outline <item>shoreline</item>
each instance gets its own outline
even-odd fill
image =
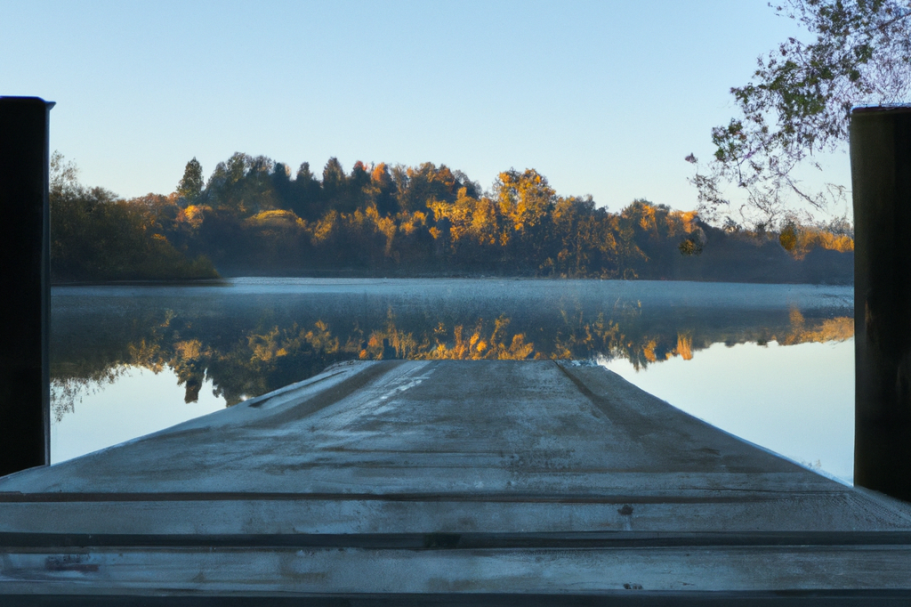
[[[854,281],[809,281],[788,277],[774,277],[778,280],[730,280],[725,277],[696,279],[692,277],[673,278],[663,277],[622,278],[541,276],[514,274],[421,273],[398,274],[347,271],[343,272],[276,273],[242,272],[222,275],[218,278],[184,279],[141,279],[50,281],[50,287],[90,286],[229,286],[233,280],[241,278],[286,279],[368,279],[391,280],[417,279],[466,280],[528,280],[553,282],[568,281],[577,281],[672,282],[754,284],[776,284],[854,287]]]

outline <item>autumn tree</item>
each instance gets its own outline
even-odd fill
[[[533,169],[528,169],[521,173],[512,169],[500,173],[494,187],[501,217],[512,233],[503,242],[509,252],[509,257],[517,262],[524,260],[542,260],[547,246],[548,228],[551,223],[551,214],[557,199],[555,192],[550,186],[546,178]]]
[[[522,174],[511,168],[511,170],[500,173],[495,187],[502,215],[511,220],[517,232],[531,230],[547,221],[556,199],[555,192],[549,185],[546,178],[533,169],[527,169]]]
[[[466,186],[459,189],[455,202],[449,203],[444,201],[432,200],[427,203],[435,219],[435,224],[430,231],[434,238],[443,242],[450,253],[452,263],[470,270],[492,271],[497,265],[503,252],[500,242],[507,242],[508,238],[503,239],[501,231],[504,227],[496,204],[487,197],[477,198],[470,196]]]
[[[451,170],[445,165],[437,166],[431,162],[426,162],[417,167],[396,167],[393,172],[397,190],[397,197],[400,209],[407,211],[412,211],[424,209],[430,200],[446,201],[450,202],[456,199],[458,188],[462,187]]]
[[[367,187],[367,196],[370,201],[376,208],[380,215],[385,216],[395,215],[399,209],[395,194],[396,190],[394,181],[385,163],[379,163],[373,169],[370,175],[370,181]]]
[[[129,201],[123,200],[104,188],[88,188],[78,182],[76,166],[67,162],[56,152],[51,160],[51,174],[49,196],[52,220],[51,241],[51,272],[54,280],[96,280],[206,278],[218,276],[213,267],[205,258],[189,260],[171,244],[163,232],[162,214],[177,206],[174,201],[162,196],[150,195]]]

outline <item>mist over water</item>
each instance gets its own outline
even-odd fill
[[[480,279],[367,279],[243,278],[208,285],[168,286],[56,286],[52,293],[52,461],[57,462],[204,414],[312,376],[334,362],[355,359],[583,359],[604,365],[673,404],[742,437],[843,478],[850,475],[853,446],[853,384],[848,388],[844,378],[853,379],[853,296],[852,287],[637,281]],[[817,432],[793,431],[804,427],[817,428]]]

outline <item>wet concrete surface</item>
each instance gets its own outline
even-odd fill
[[[77,459],[0,478],[0,592],[12,601],[27,596],[51,603],[54,596],[284,596],[316,601],[329,596],[400,602],[427,596],[445,603],[489,595],[494,602],[553,595],[626,601],[634,590],[645,600],[761,600],[765,594],[786,592],[796,599],[890,603],[911,596],[911,505],[841,484],[729,435],[678,410],[602,368],[551,361],[382,361],[342,364],[308,380],[199,419]]]

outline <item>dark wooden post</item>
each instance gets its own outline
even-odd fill
[[[855,345],[856,351],[855,450],[855,484],[911,502],[911,106],[857,108],[851,113],[850,146],[855,226]]]
[[[0,450],[0,476],[49,462],[49,370],[48,359],[49,315],[49,264],[48,145],[49,110],[54,104],[38,98],[0,97],[0,242],[4,308],[6,313],[0,316]]]

